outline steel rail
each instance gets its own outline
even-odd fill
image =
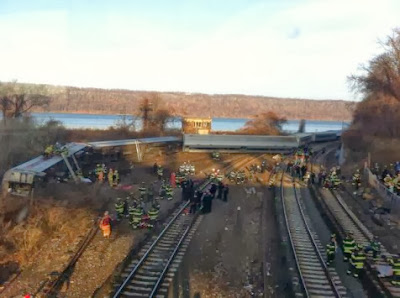
[[[324,291],[329,291],[330,288],[332,295],[338,298],[342,298],[342,295],[337,287],[321,254],[315,239],[312,234],[311,230],[306,220],[306,217],[297,194],[296,187],[293,180],[293,186],[294,198],[296,201],[295,206],[297,206],[302,225],[309,239],[308,239],[314,251],[314,256],[319,262],[321,268],[325,275],[327,281],[330,287]],[[296,265],[304,292],[307,298],[313,296],[312,292],[316,290],[311,289],[311,291],[308,287],[306,279],[303,274],[303,267],[305,267],[300,260],[297,250],[298,244],[295,243],[294,238],[296,238],[295,234],[290,230],[293,228],[293,224],[290,224],[288,207],[285,202],[285,199],[283,183],[284,174],[283,172],[281,180],[281,197],[285,221],[293,253],[295,259]],[[312,278],[309,279],[312,281]]]
[[[294,243],[290,229],[288,217],[286,210],[286,206],[284,200],[283,182],[284,174],[285,171],[282,172],[281,183],[281,193],[280,191],[283,210],[284,216],[287,230],[292,249],[296,263],[296,265],[300,278],[303,289],[305,293],[306,297],[310,297],[306,285],[300,266]]]
[[[148,258],[149,256],[160,241],[162,241],[164,235],[169,231],[170,227],[174,224],[185,208],[189,206],[190,202],[188,201],[181,207],[175,216],[171,219],[167,225],[153,242],[143,255],[138,262],[130,272],[121,285],[120,284],[112,297],[115,298],[120,297],[124,290],[138,271]],[[157,279],[156,285],[152,289],[152,294],[154,294],[158,291],[159,287],[176,255],[182,243],[185,239],[196,219],[193,219],[183,233],[178,243],[169,257],[167,264],[163,266],[163,269],[160,275]],[[234,164],[231,164],[232,160],[225,168],[225,170],[232,168],[239,165],[246,164],[260,157],[254,157],[250,159],[241,157],[238,158],[234,158]],[[213,181],[207,180],[196,188],[198,189],[204,189]]]
[[[303,221],[308,234],[311,240],[311,242],[317,255],[324,270],[327,278],[329,282],[336,297],[340,298],[342,296],[337,288],[327,267],[323,257],[322,256],[317,246],[316,242],[306,221],[304,212],[302,207],[301,206],[297,193],[295,183],[293,183],[294,192],[296,201],[300,211],[301,215]]]
[[[130,273],[125,279],[124,281],[119,287],[113,296],[113,298],[115,298],[119,297],[121,293],[124,289],[127,284],[147,258],[148,256],[159,241],[166,232],[175,221],[182,213],[185,208],[191,203],[188,201],[183,205],[177,213],[171,220],[154,241],[146,252],[135,266]]]
[[[152,291],[149,297],[151,298],[155,296],[158,290],[160,285],[164,278],[169,268],[182,244],[190,230],[194,222],[194,219],[191,224],[187,227],[180,239],[171,255],[166,264]]]

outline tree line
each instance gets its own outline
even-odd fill
[[[310,100],[239,95],[223,95],[191,94],[176,92],[154,92],[84,88],[48,86],[53,93],[51,102],[46,107],[35,107],[34,111],[73,113],[123,114],[140,115],[140,107],[144,98],[157,96],[162,101],[164,109],[171,111],[176,116],[218,117],[235,118],[249,118],[258,113],[271,111],[280,117],[288,119],[306,119],[339,121],[350,120],[356,103],[337,100]]]
[[[387,36],[385,40],[379,42],[383,50],[382,53],[371,58],[367,63],[360,66],[360,72],[349,76],[348,80],[350,84],[350,88],[363,96],[363,101],[359,104],[354,112],[353,122],[350,128],[344,135],[344,140],[354,158],[365,157],[367,152],[374,153],[373,159],[376,161],[389,162],[400,159],[400,154],[398,150],[400,143],[400,29],[394,29],[391,34]]]

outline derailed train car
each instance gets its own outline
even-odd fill
[[[5,194],[9,194],[25,197],[30,195],[35,188],[46,184],[47,181],[54,178],[59,181],[64,181],[71,178],[77,181],[81,180],[75,176],[78,171],[82,173],[82,166],[91,167],[95,163],[100,163],[112,160],[120,160],[122,155],[134,153],[128,150],[135,150],[139,156],[141,146],[148,144],[181,143],[181,138],[173,136],[169,137],[161,137],[137,139],[116,140],[85,143],[70,143],[65,145],[69,154],[60,155],[56,155],[46,158],[42,155],[35,158],[13,168],[7,171],[3,177],[1,190]],[[85,176],[89,173],[83,172]]]
[[[335,131],[329,131],[331,132],[309,133],[301,133],[285,136],[250,135],[209,135],[185,134],[183,138],[183,151],[193,152],[200,151],[238,152],[255,152],[278,153],[290,153],[300,147],[305,147],[313,143],[335,141],[340,138],[340,133]]]
[[[257,152],[280,153],[289,153],[298,147],[298,141],[296,136],[272,136],[250,135],[207,135],[185,134],[183,140],[183,151],[193,152],[200,151],[212,151],[216,150],[220,152]]]

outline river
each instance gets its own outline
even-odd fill
[[[65,127],[70,128],[106,129],[112,126],[114,126],[123,119],[123,116],[117,115],[76,114],[61,113],[32,113],[33,118],[39,123],[44,123],[49,120],[52,119],[62,122]],[[331,130],[339,130],[348,127],[349,123],[345,122],[335,121],[306,120],[305,131],[308,132],[321,132]],[[248,119],[228,118],[212,118],[212,130],[217,131],[234,131],[243,127]],[[299,120],[288,120],[282,127],[284,131],[291,132],[297,131],[299,126]],[[169,127],[174,128],[180,128],[181,124],[179,118],[176,118],[176,121],[170,124]],[[140,129],[141,124],[140,120],[136,120],[135,124],[138,129]],[[132,120],[132,117],[126,116],[126,120]]]

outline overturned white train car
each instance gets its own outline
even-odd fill
[[[43,184],[50,178],[61,177],[66,176],[76,181],[81,180],[76,176],[76,172],[81,169],[80,162],[91,162],[94,160],[84,161],[87,159],[94,159],[93,151],[100,152],[100,158],[96,162],[101,162],[105,156],[117,159],[123,154],[125,154],[133,148],[138,157],[142,155],[142,145],[151,144],[157,144],[181,142],[180,137],[161,137],[137,139],[131,139],[93,142],[89,143],[70,143],[65,145],[68,150],[68,154],[64,155],[58,155],[46,158],[42,155],[15,167],[7,171],[4,176],[2,183],[2,191],[13,195],[22,196],[29,196],[34,188]]]
[[[44,183],[50,171],[54,173],[65,169],[70,172],[71,176],[76,179],[75,173],[79,168],[77,157],[84,153],[85,148],[87,148],[87,144],[77,143],[70,143],[65,146],[68,150],[68,154],[54,156],[47,158],[41,155],[9,170],[4,175],[2,183],[2,190],[15,195],[24,196],[31,194],[33,188],[37,185]]]

